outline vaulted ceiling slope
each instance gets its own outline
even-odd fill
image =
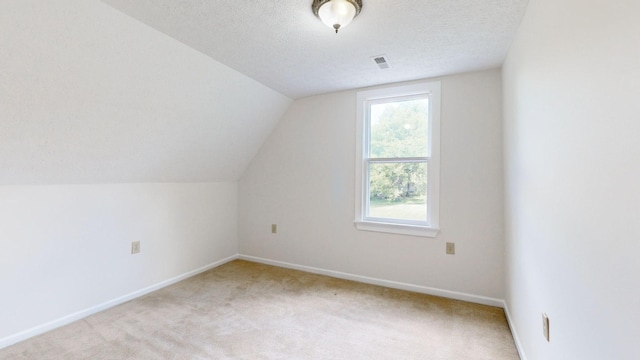
[[[4,0],[0,5],[0,159],[0,184],[232,181],[239,177],[290,103],[291,99],[130,17],[97,0]]]
[[[380,84],[493,68],[501,66],[523,16],[528,0],[363,0],[362,12],[349,26],[336,34],[314,17],[311,8],[312,0],[240,0],[236,1],[168,0],[102,0],[114,7],[268,86],[292,98]],[[379,70],[370,57],[386,54],[391,67],[386,70]]]

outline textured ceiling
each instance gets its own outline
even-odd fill
[[[502,64],[526,8],[527,0],[364,0],[362,13],[347,27],[336,34],[314,17],[310,7],[312,0],[239,0],[235,1],[173,0],[104,0],[102,1],[230,67],[291,98],[393,82],[416,79],[497,67]],[[370,58],[385,53],[392,68],[380,71]]]

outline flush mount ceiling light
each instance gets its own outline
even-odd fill
[[[348,25],[353,19],[356,16],[360,13],[362,6],[362,0],[314,0],[312,4],[312,9],[314,13],[323,23],[332,28],[338,33],[338,30]]]

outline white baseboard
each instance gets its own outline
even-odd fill
[[[504,307],[504,300],[471,294],[411,284],[381,279],[324,269],[300,265],[279,261],[252,256],[239,254],[238,258],[249,261],[286,268],[308,272],[332,277],[375,285],[404,290],[420,293],[448,298],[497,307]]]
[[[142,296],[173,284],[231,261],[237,259],[239,255],[234,255],[169,279],[139,290],[117,298],[49,322],[0,339],[0,349],[4,348],[19,342],[71,323],[81,319]]]
[[[517,351],[521,360],[527,360],[527,358],[524,352],[524,350],[515,329],[510,313],[510,312],[507,304],[505,300],[503,306],[509,327],[516,346]]]

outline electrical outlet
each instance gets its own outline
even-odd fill
[[[271,227],[271,231],[273,234],[277,233],[277,224],[272,224]]]
[[[542,316],[543,334],[545,338],[548,342],[550,341],[550,337],[549,320],[547,314],[543,313]]]
[[[451,242],[447,242],[446,245],[446,254],[453,255],[455,254],[455,243]]]
[[[131,254],[136,254],[140,252],[140,241],[135,241],[131,243]]]

